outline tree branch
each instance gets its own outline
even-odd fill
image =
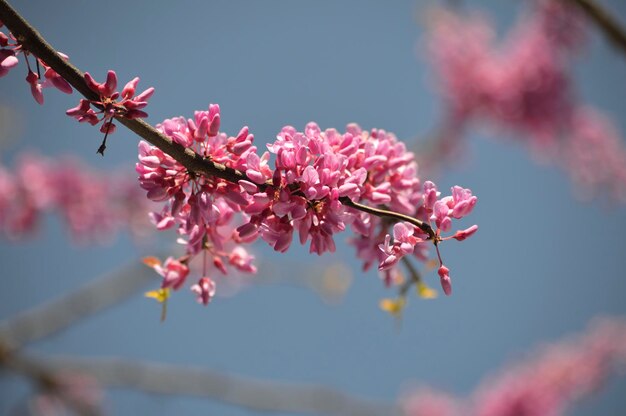
[[[12,8],[6,0],[0,0],[0,20],[4,23],[26,50],[41,59],[72,85],[79,92],[89,100],[99,101],[97,94],[89,89],[80,70],[62,58],[29,23]],[[234,183],[244,180],[252,182],[245,173],[204,158],[193,151],[177,143],[141,119],[128,119],[117,116],[116,119],[136,134],[171,156],[190,171],[199,174],[216,177]],[[395,212],[380,210],[350,201],[348,198],[342,198],[340,202],[355,209],[375,215],[388,217],[398,221],[408,221],[422,230],[429,235],[431,239],[436,235],[430,225],[419,220]],[[272,185],[271,181],[257,186],[262,191]]]
[[[618,48],[624,53],[626,54],[626,30],[623,28],[618,20],[614,18],[610,12],[602,8],[602,6],[593,0],[569,0],[578,6],[603,32],[605,36]]]
[[[57,398],[77,415],[82,416],[100,416],[103,414],[99,408],[95,403],[87,403],[74,396],[63,388],[62,374],[67,376],[68,372],[61,369],[52,369],[42,364],[35,360],[19,355],[12,350],[0,340],[0,369],[9,371],[24,376],[32,383],[36,385],[37,389],[43,393],[53,395]]]
[[[106,386],[138,389],[148,393],[189,396],[207,398],[228,404],[260,411],[294,413],[366,416],[399,415],[400,411],[395,405],[378,403],[366,399],[350,396],[322,386],[279,382],[256,379],[221,373],[205,369],[183,367],[115,358],[96,358],[49,357],[19,354],[12,354],[0,362],[14,372],[27,375],[34,374],[44,374],[53,375],[57,372],[77,372],[92,377],[101,384]]]

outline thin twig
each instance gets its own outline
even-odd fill
[[[383,218],[389,218],[398,221],[406,221],[419,228],[426,233],[427,233],[430,239],[434,239],[435,234],[430,225],[418,219],[399,213],[392,211],[367,206],[353,201],[346,197],[340,197],[339,200],[343,205]]]
[[[89,100],[99,101],[99,98],[96,93],[89,89],[80,70],[62,58],[29,23],[12,8],[6,0],[0,0],[0,19],[13,34],[26,50],[41,59],[74,87],[79,92]],[[241,180],[251,181],[244,172],[226,166],[204,158],[193,151],[175,142],[141,119],[128,119],[117,116],[117,120],[135,133],[175,159],[190,171],[199,174],[220,178],[233,183],[237,183]],[[420,228],[433,239],[434,233],[430,225],[414,218],[390,211],[380,210],[350,201],[349,198],[342,198],[341,202],[355,209],[375,215],[388,217],[400,221],[407,221]],[[272,185],[271,181],[257,186],[262,191]]]
[[[104,386],[137,389],[148,393],[200,397],[220,401],[228,404],[260,411],[308,414],[377,416],[400,415],[399,409],[394,404],[385,404],[347,395],[326,387],[308,384],[298,384],[263,380],[233,375],[195,367],[184,367],[115,358],[97,358],[50,357],[19,354],[15,354],[7,359],[5,366],[17,373],[39,373],[54,374],[59,371],[80,373],[92,377]]]
[[[621,49],[622,52],[626,54],[626,31],[619,21],[613,16],[613,14],[603,8],[600,4],[593,0],[569,0],[577,5],[604,33],[614,46]]]

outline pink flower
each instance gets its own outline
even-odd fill
[[[39,104],[43,104],[44,100],[42,91],[44,87],[53,86],[65,93],[72,94],[72,89],[69,83],[61,77],[42,60],[35,56],[37,74],[30,67],[28,56],[31,55],[10,32],[8,36],[0,31],[0,77],[6,75],[13,67],[17,66],[18,62],[17,55],[21,53],[24,56],[28,69],[26,80],[30,87],[32,96]],[[46,80],[42,85],[41,81],[40,65],[44,70],[44,76]],[[57,52],[63,59],[68,60],[67,55]]]
[[[47,67],[44,73],[44,77],[47,79],[43,86],[46,86],[50,84],[55,87],[60,91],[67,94],[72,94],[73,90],[69,83],[50,67]]]
[[[19,62],[13,51],[6,49],[0,49],[0,77],[5,76],[9,71],[11,69],[16,66]]]
[[[229,264],[233,265],[239,270],[243,272],[250,273],[257,273],[257,268],[253,265],[254,256],[250,255],[246,250],[246,249],[238,245],[229,256]]]
[[[444,292],[447,296],[451,295],[452,289],[451,284],[451,280],[449,274],[449,270],[446,266],[442,265],[441,265],[438,270],[438,275],[439,273],[441,285],[444,291]]]
[[[81,99],[78,106],[67,110],[66,114],[76,119],[80,122],[87,122],[92,125],[96,125],[100,122],[96,113],[90,106],[90,101],[85,99]]]
[[[450,230],[452,223],[452,218],[460,219],[469,214],[473,209],[477,201],[477,197],[472,195],[471,190],[456,186],[451,188],[452,194],[434,202],[430,219],[431,221],[435,221],[437,228],[445,232]],[[429,191],[428,195],[429,203],[433,200],[434,183]]]
[[[177,291],[184,283],[189,273],[189,267],[179,259],[176,259],[169,256],[163,264],[155,264],[153,267],[156,272],[163,277],[161,288],[172,288]]]
[[[443,231],[449,231],[451,227],[451,220],[450,216],[452,212],[447,201],[443,200],[439,200],[435,202],[433,209],[433,213],[431,219],[435,221],[437,228]]]
[[[272,175],[271,169],[268,165],[269,157],[270,156],[268,152],[265,152],[260,158],[256,153],[250,152],[247,156],[246,161],[247,165],[246,174],[254,183],[258,184],[262,184],[268,180]]]
[[[390,236],[386,235],[384,244],[379,245],[380,250],[385,254],[384,260],[380,263],[379,268],[380,271],[387,270],[396,265],[399,260],[405,255],[413,252],[416,244],[425,241],[421,238],[415,235],[415,227],[407,223],[396,223],[393,228],[394,241],[393,245],[390,245]]]
[[[460,230],[456,232],[453,238],[459,241],[462,241],[471,236],[478,230],[478,225],[474,225],[464,230]]]
[[[67,110],[65,114],[76,119],[80,122],[86,121],[93,125],[103,121],[100,131],[106,134],[98,152],[103,155],[106,148],[106,140],[109,133],[113,133],[116,127],[112,120],[116,117],[122,117],[130,119],[144,118],[149,115],[142,109],[147,106],[147,102],[154,92],[154,88],[149,88],[135,97],[135,92],[139,77],[135,78],[126,84],[121,94],[116,91],[117,85],[117,77],[115,71],[109,70],[105,83],[97,83],[89,73],[84,74],[84,81],[90,89],[99,95],[99,100],[87,100],[81,99],[78,106]],[[56,79],[55,84],[61,82],[52,74],[51,79]],[[97,111],[92,109],[91,105],[98,106]]]
[[[27,83],[30,85],[31,93],[36,102],[43,106],[44,99],[41,82],[40,84],[38,75],[33,72],[30,69],[26,78]]]
[[[164,203],[162,210],[150,214],[158,229],[176,228],[179,235],[178,242],[184,246],[188,263],[201,256],[202,276],[207,276],[211,267],[225,274],[234,269],[249,273],[255,273],[254,258],[239,244],[253,241],[260,232],[280,250],[285,250],[291,240],[289,234],[282,233],[270,226],[271,222],[266,223],[261,231],[261,222],[244,214],[243,210],[254,205],[252,201],[257,201],[262,212],[271,201],[266,196],[248,194],[259,190],[255,184],[246,180],[237,184],[213,177],[194,175],[167,154],[145,142],[140,142],[139,147],[139,161],[136,167],[141,187],[147,191],[148,198]],[[247,127],[242,128],[237,137],[229,137],[215,129],[219,126],[219,106],[211,104],[208,111],[195,111],[193,119],[177,117],[163,121],[157,128],[176,142],[208,158],[231,168],[246,171],[248,159],[255,162],[260,174],[271,173],[267,164],[267,157],[254,159],[257,149],[253,144],[253,135],[249,133]],[[192,287],[203,304],[208,302],[216,290],[211,280],[202,280]],[[282,222],[275,217],[276,223]]]
[[[208,277],[203,277],[197,282],[199,283],[192,285],[191,289],[197,296],[197,301],[207,306],[215,294],[216,290],[216,286],[214,281]]]
[[[477,200],[468,189],[453,187],[453,195],[440,200],[435,184],[429,182],[422,188],[413,154],[390,133],[380,130],[365,133],[356,125],[349,125],[343,134],[334,129],[321,130],[315,123],[308,123],[302,132],[288,125],[280,131],[275,141],[267,146],[269,151],[260,156],[248,128],[244,126],[234,138],[213,129],[219,124],[219,107],[211,104],[208,111],[196,111],[192,120],[179,117],[166,120],[156,128],[176,142],[208,159],[246,173],[237,185],[218,178],[191,174],[186,168],[158,149],[144,142],[139,144],[139,161],[136,168],[142,188],[148,192],[148,198],[164,203],[162,210],[152,213],[152,220],[159,229],[176,228],[189,263],[202,253],[202,275],[206,276],[210,267],[227,275],[232,268],[249,273],[257,272],[252,258],[241,245],[261,238],[276,251],[287,252],[296,233],[301,244],[309,243],[309,251],[319,255],[336,250],[334,236],[351,226],[360,237],[352,240],[367,266],[378,260],[380,272],[387,281],[399,272],[394,269],[401,258],[409,254],[420,260],[427,260],[424,244],[428,239],[439,242],[453,237],[442,237],[439,231],[427,234],[417,227],[408,223],[394,224],[392,244],[390,235],[385,238],[389,224],[363,212],[345,207],[346,200],[382,206],[426,222],[430,222],[435,207],[441,206],[441,218],[448,223],[470,213]],[[110,78],[105,84],[94,84],[93,88],[109,92],[115,88]],[[270,167],[270,153],[275,154],[274,167]],[[197,293],[209,293],[198,286],[194,286]]]

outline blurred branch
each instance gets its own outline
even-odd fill
[[[35,384],[40,392],[53,395],[76,414],[82,416],[99,416],[103,414],[99,407],[88,400],[81,400],[80,396],[73,395],[70,391],[66,391],[63,385],[62,374],[68,374],[68,372],[61,368],[50,368],[36,361],[25,358],[9,350],[8,346],[0,341],[0,370],[7,370],[25,376],[31,382]]]
[[[401,412],[395,405],[378,403],[373,401],[344,394],[323,386],[270,381],[231,375],[205,369],[189,368],[163,364],[140,362],[133,360],[114,358],[96,358],[48,357],[20,354],[11,354],[9,358],[4,360],[6,367],[14,372],[28,375],[33,373],[78,372],[91,377],[104,386],[137,389],[148,393],[202,397],[258,411],[336,415],[355,415],[364,416],[397,415]]]
[[[624,53],[626,54],[626,31],[617,19],[613,17],[613,14],[606,10],[598,3],[594,0],[570,0],[578,6],[603,32],[606,37],[618,48]]]
[[[151,283],[158,282],[158,275],[138,261],[134,261],[117,270],[106,274],[72,292],[6,319],[0,322],[0,342],[4,342],[12,349],[18,349],[24,345],[44,338],[63,330],[79,321],[121,302],[139,292]],[[268,269],[255,278],[245,280],[245,282],[255,284],[263,283],[268,284],[287,283],[311,289],[328,301],[335,301],[343,295],[351,283],[350,269],[340,263],[332,263],[322,267],[309,266],[306,273],[290,274],[286,275],[285,268],[275,268],[270,262],[262,267]],[[294,262],[293,267],[286,268],[292,270],[299,265]]]
[[[86,318],[131,296],[143,288],[149,283],[156,281],[153,271],[136,261],[123,267],[117,271],[105,275],[71,293],[63,295],[57,299],[31,309],[0,322],[0,340],[13,349],[48,336],[69,327],[77,321]]]

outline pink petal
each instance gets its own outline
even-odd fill
[[[136,88],[137,85],[139,81],[139,77],[135,77],[135,78],[128,82],[123,89],[121,95],[123,99],[130,99],[134,96]]]
[[[117,77],[115,71],[109,69],[105,83],[99,86],[99,91],[102,96],[107,97],[112,97],[117,87]]]

